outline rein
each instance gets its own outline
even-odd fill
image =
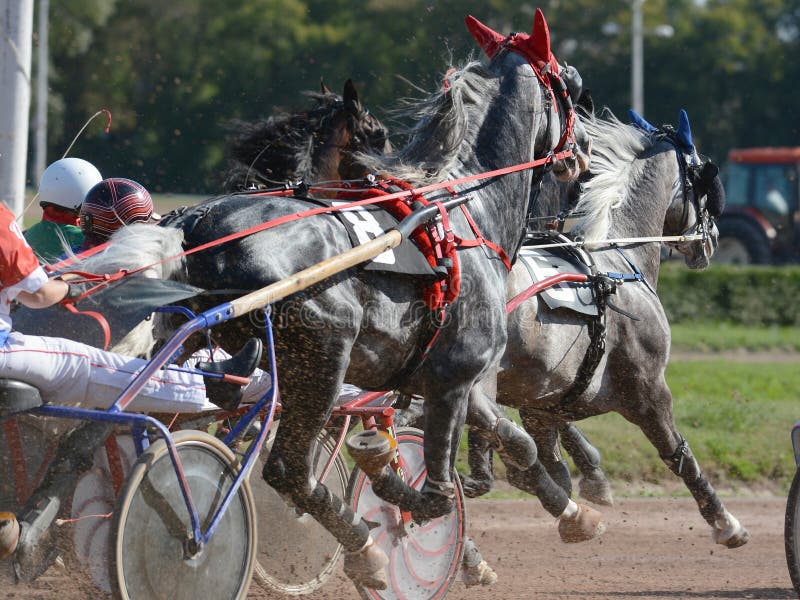
[[[560,152],[552,152],[542,158],[499,169],[409,189],[329,207],[320,207],[283,216],[228,235],[150,264],[132,270],[121,270],[114,274],[96,275],[79,272],[73,273],[84,278],[75,282],[86,283],[91,282],[99,284],[85,292],[77,299],[81,299],[103,287],[126,276],[135,274],[165,263],[272,228],[285,223],[316,215],[346,210],[361,206],[376,204],[390,200],[413,197],[463,184],[501,176],[549,164],[572,156],[572,150],[568,149]],[[279,190],[255,193],[251,196],[280,197],[292,196],[296,191],[292,189]],[[67,267],[76,261],[71,257],[48,268],[50,272]],[[92,249],[81,257],[90,256],[103,250],[110,242],[106,243]],[[315,188],[308,188],[308,192],[313,192]],[[71,273],[67,271],[61,275]]]
[[[680,243],[698,241],[705,239],[702,234],[689,234],[685,235],[620,238],[611,238],[593,241],[580,240],[565,242],[556,242],[548,244],[537,244],[536,248],[576,247],[583,247],[587,245],[594,245],[614,247],[620,245],[627,245],[662,242],[669,243]]]

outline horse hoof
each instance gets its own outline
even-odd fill
[[[576,543],[590,540],[601,535],[605,532],[606,525],[602,520],[602,513],[586,505],[578,504],[578,511],[573,517],[561,517],[558,524],[559,534],[563,542],[568,543]]]
[[[613,506],[613,496],[610,484],[606,478],[590,479],[585,477],[580,479],[579,484],[579,493],[582,498],[595,504],[606,506]]]
[[[461,478],[462,488],[465,496],[469,498],[477,498],[489,492],[492,487],[491,482],[487,481],[479,480],[467,475],[462,475]]]
[[[344,560],[344,573],[357,585],[371,589],[382,590],[388,588],[388,580],[385,568],[390,561],[384,551],[373,542],[371,537],[366,544],[360,551],[346,553]]]
[[[470,567],[462,567],[462,580],[467,588],[479,585],[490,586],[497,582],[498,578],[497,574],[488,564],[485,560],[481,560],[477,565]]]
[[[750,536],[748,531],[740,524],[736,518],[725,510],[725,516],[715,522],[715,526],[712,532],[712,538],[715,543],[722,545],[730,549],[741,547],[749,541]]]

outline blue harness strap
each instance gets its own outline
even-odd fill
[[[646,279],[638,268],[624,252],[621,248],[615,245],[613,247],[624,259],[634,272],[629,274],[613,272],[608,272],[607,277],[625,282],[626,281],[638,281],[644,283],[647,288],[656,296],[656,292]]]
[[[5,345],[10,333],[10,331],[0,331],[0,347],[4,346]]]

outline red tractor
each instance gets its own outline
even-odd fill
[[[800,147],[766,147],[762,148],[734,149],[729,152],[727,165],[723,171],[723,179],[727,198],[724,212],[718,221],[719,235],[719,245],[714,257],[714,262],[740,264],[767,264],[795,262],[800,258],[800,209],[798,205],[798,167],[800,163]]]

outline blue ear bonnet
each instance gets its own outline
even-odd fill
[[[678,117],[678,126],[675,132],[674,137],[675,142],[680,146],[683,151],[691,156],[695,155],[695,150],[688,115],[684,109],[681,109]],[[632,125],[648,133],[654,133],[660,130],[647,121],[633,109],[628,110]]]
[[[630,108],[628,112],[631,120],[632,125],[639,129],[643,130],[647,133],[655,133],[658,129],[645,120],[645,119],[634,110]]]
[[[688,154],[694,155],[696,151],[693,142],[691,130],[688,115],[684,109],[681,109],[679,113],[678,122],[678,128],[676,134],[676,138],[679,143]]]

